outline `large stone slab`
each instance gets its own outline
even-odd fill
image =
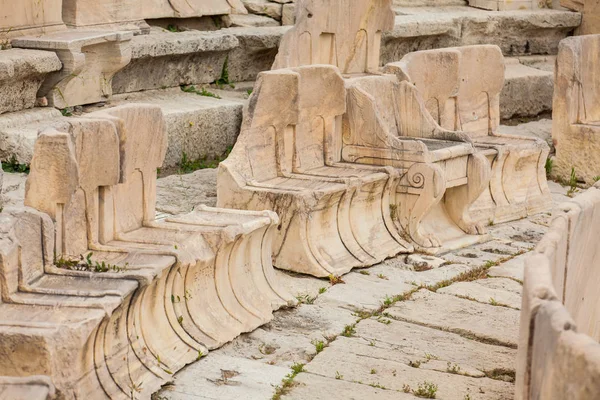
[[[501,346],[490,345],[467,339],[456,334],[401,321],[392,320],[388,323],[385,318],[371,318],[361,321],[356,327],[356,337],[364,340],[352,339],[357,343],[364,344],[365,342],[376,349],[378,355],[387,352],[382,358],[408,364],[412,361],[415,365],[420,363],[420,368],[447,372],[447,362],[460,366],[462,372],[474,377],[481,377],[486,373],[491,374],[495,371],[514,371],[515,350]]]
[[[511,11],[503,11],[492,13],[467,7],[465,11],[447,11],[426,13],[416,12],[410,15],[397,16],[394,30],[383,34],[382,47],[382,60],[383,64],[400,60],[405,54],[418,49],[427,49],[480,44],[494,44],[499,46],[505,55],[542,54],[557,54],[558,42],[575,29],[581,22],[581,14],[551,10]],[[420,38],[416,47],[415,38]]]
[[[271,365],[290,367],[294,363],[306,363],[311,361],[317,353],[316,346],[320,341],[325,345],[343,331],[345,326],[355,323],[357,317],[352,312],[325,305],[313,304],[303,304],[294,310],[277,312],[273,321],[250,333],[242,335],[223,347],[218,353],[235,357],[242,357]]]
[[[521,282],[523,281],[524,273],[524,260],[530,255],[524,254],[506,262],[500,265],[491,267],[488,271],[488,276],[493,277],[502,277],[511,278]]]
[[[176,386],[168,386],[158,393],[161,398],[172,400],[203,399],[209,400],[228,399],[238,398],[252,400],[263,400],[271,397],[273,390],[290,371],[289,368],[269,365],[258,361],[218,354],[212,354],[190,366],[175,376]]]
[[[412,295],[409,301],[397,303],[386,311],[393,317],[403,321],[416,323],[442,330],[446,330],[483,341],[515,348],[517,347],[519,312],[512,309],[483,304],[449,295],[434,293],[423,289]]]
[[[339,284],[330,288],[322,295],[317,299],[316,304],[327,305],[332,305],[351,310],[374,311],[380,308],[386,298],[392,298],[398,295],[402,295],[407,293],[414,289],[413,285],[406,283],[399,283],[391,280],[381,273],[381,277],[374,274],[368,275],[353,272],[343,277],[345,284]]]
[[[307,399],[316,400],[354,400],[367,399],[390,400],[409,400],[414,399],[414,396],[391,390],[369,386],[367,385],[334,378],[324,377],[320,375],[309,373],[302,373],[294,379],[294,384],[289,393],[282,396],[281,400],[303,400]]]
[[[599,158],[600,150],[600,129],[599,125],[600,117],[600,79],[598,75],[598,60],[600,56],[600,35],[587,35],[569,38],[561,42],[556,64],[556,78],[554,98],[553,123],[553,137],[556,147],[556,155],[552,174],[569,183],[573,172],[576,179],[584,181],[588,185],[593,185],[600,174]]]
[[[59,111],[53,108],[34,108],[34,109],[0,115],[0,159],[8,161],[14,158],[19,164],[30,164],[33,154],[34,145],[39,133],[43,130],[50,127],[60,130],[65,130],[69,128],[69,124],[68,119],[63,117]]]
[[[500,306],[507,306],[516,309],[520,309],[521,305],[521,298],[522,286],[514,280],[498,278],[491,278],[489,279],[479,280],[472,282],[458,282],[439,290],[438,293],[447,294],[451,294],[459,297],[471,299],[483,303]]]
[[[67,29],[62,20],[62,0],[27,0],[19,2],[15,2],[10,0],[3,0],[0,4],[0,34],[4,39],[29,34],[43,34]]]
[[[310,373],[323,376],[349,382],[357,382],[402,393],[407,385],[413,390],[418,390],[419,385],[428,382],[438,387],[434,398],[458,400],[464,400],[465,395],[470,394],[482,399],[495,399],[509,398],[514,389],[512,384],[483,377],[475,378],[463,375],[423,368],[410,366],[405,357],[396,358],[397,353],[386,349],[381,349],[364,342],[340,337],[324,351],[316,356],[314,360],[304,368]],[[452,368],[452,362],[449,367],[446,363],[446,368]],[[454,365],[456,371],[460,366]]]
[[[505,75],[505,84],[500,97],[500,115],[501,119],[508,119],[519,116],[523,117],[536,116],[543,112],[547,112],[552,110],[554,79],[553,71],[545,71],[522,64],[517,59],[507,59]]]
[[[216,206],[216,169],[204,169],[188,174],[177,174],[162,178],[157,180],[157,211],[172,215],[190,212],[200,205],[205,205],[211,207]]]
[[[115,75],[112,86],[114,93],[124,93],[145,90],[179,86],[185,84],[192,84],[213,82],[221,76],[223,66],[227,57],[227,52],[238,46],[239,41],[225,30],[214,32],[191,31],[175,33],[165,32],[136,36],[131,40],[131,61],[125,68]]]

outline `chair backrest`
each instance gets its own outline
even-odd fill
[[[315,65],[296,68],[292,70],[299,74],[298,88],[299,118],[293,137],[293,149],[294,153],[293,166],[293,171],[298,173],[326,165],[328,157],[327,153],[340,138],[342,117],[346,110],[346,92],[343,79],[337,68],[327,65]],[[287,140],[291,139],[290,135],[287,135]]]
[[[260,72],[249,102],[244,111],[244,116],[240,134],[230,155],[223,163],[246,182],[253,181],[262,182],[292,171],[292,149],[287,147],[282,143],[277,143],[280,137],[298,122],[298,88],[299,74],[287,69],[272,71]]]
[[[465,132],[474,137],[486,136],[496,131],[500,123],[500,94],[504,85],[505,67],[503,54],[498,46],[492,45],[476,45],[455,48],[461,53],[460,70],[460,84],[457,99],[457,116],[458,122],[457,129]]]
[[[299,0],[296,4],[296,25],[286,33],[282,39],[273,69],[287,68],[317,64],[330,64],[338,67],[343,74],[363,73],[375,71],[379,66],[380,45],[382,32],[394,28],[395,15],[392,9],[392,0]]]
[[[401,61],[385,65],[384,72],[397,75],[399,81],[408,81],[418,89],[424,101],[426,108],[437,123],[442,127],[449,130],[456,130],[457,126],[456,113],[456,99],[458,95],[460,80],[460,63],[461,53],[455,49],[437,49],[412,52],[404,56]]]
[[[418,89],[431,116],[443,129],[464,131],[473,137],[486,136],[496,131],[500,122],[500,94],[503,88],[505,71],[504,58],[499,47],[492,45],[476,45],[461,47],[422,51],[407,54],[400,62],[386,65],[385,72],[396,74],[401,81],[405,80],[411,83]]]

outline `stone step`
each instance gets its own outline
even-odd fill
[[[259,72],[270,69],[275,57],[281,36],[288,30],[289,26],[273,27],[239,27],[210,32],[197,31],[169,32],[162,29],[155,29],[148,35],[136,36],[132,41],[132,62],[116,75],[113,81],[113,93],[122,93],[177,86],[183,84],[201,84],[213,82],[223,77],[223,70],[226,63],[229,81],[234,82],[254,80]],[[581,18],[579,13],[551,10],[489,12],[464,6],[445,7],[401,7],[396,9],[403,14],[397,16],[395,28],[383,34],[381,64],[400,60],[407,52],[435,48],[489,43],[499,45],[507,56],[556,54],[559,41],[566,37],[579,25]]]
[[[222,95],[223,99],[183,92],[180,88],[163,89],[117,95],[108,103],[84,107],[78,115],[96,111],[103,107],[110,107],[130,103],[142,103],[160,106],[165,117],[169,138],[169,143],[163,168],[173,167],[180,164],[184,154],[191,161],[202,158],[215,159],[221,156],[234,145],[241,126],[243,106],[248,93],[208,89],[212,93]],[[30,164],[33,153],[33,147],[39,132],[51,127],[59,131],[68,131],[69,119],[53,108],[34,108],[34,109],[0,115],[0,160],[9,161],[14,157],[19,164]]]
[[[554,79],[554,56],[532,56],[530,57],[506,58],[505,86],[502,92],[500,101],[501,107],[501,118],[505,120],[515,117],[529,117],[536,116],[544,112],[548,112],[552,110]]]

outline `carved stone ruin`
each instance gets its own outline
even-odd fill
[[[112,94],[112,77],[129,63],[131,59],[130,41],[133,36],[131,32],[88,32],[68,31],[37,37],[20,37],[12,41],[14,47],[54,51],[63,65],[62,69],[49,75],[45,80],[38,92],[38,97],[46,97],[49,104],[58,108],[63,108],[106,101]]]
[[[489,222],[498,223],[519,219],[551,208],[551,199],[546,177],[545,165],[550,149],[544,141],[519,135],[503,134],[498,132],[500,121],[500,93],[504,86],[504,58],[499,47],[490,45],[478,45],[408,53],[400,62],[386,65],[385,71],[396,74],[400,80],[406,80],[415,85],[423,97],[428,112],[443,128],[464,132],[476,147],[479,153],[485,155],[492,165],[492,176],[489,186],[473,206],[472,211],[477,221],[484,224]]]
[[[561,41],[556,64],[555,77],[555,85],[553,109],[553,130],[552,135],[556,148],[556,155],[552,173],[566,181],[570,181],[572,172],[577,180],[581,179],[588,184],[593,184],[600,176],[600,39],[600,35],[575,36]]]
[[[26,191],[26,209],[4,210],[0,215],[0,274],[1,302],[0,353],[4,355],[0,370],[7,376],[40,375],[49,377],[65,399],[94,397],[111,399],[148,398],[177,371],[243,332],[250,331],[271,320],[273,310],[296,302],[276,284],[271,261],[271,241],[279,219],[274,213],[225,210],[203,207],[185,215],[174,216],[162,221],[155,221],[156,174],[166,150],[166,131],[161,111],[157,107],[132,104],[94,113],[72,120],[70,132],[43,131],[37,141]],[[38,393],[54,390],[44,377],[37,386],[14,387],[17,393],[35,388]],[[20,344],[18,352],[13,349],[15,342]]]
[[[600,277],[598,267],[600,260],[597,249],[600,221],[600,188],[594,187],[567,203],[561,205],[551,225],[550,231],[538,245],[533,255],[526,261],[517,367],[516,400],[542,399],[555,400],[565,399],[582,400],[600,397],[600,326],[598,322],[600,316],[598,284]]]

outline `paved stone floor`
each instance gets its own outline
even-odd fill
[[[155,395],[153,400],[236,399],[328,400],[333,399],[408,399],[417,397],[458,400],[513,399],[515,366],[524,259],[545,233],[551,217],[549,212],[528,219],[490,227],[491,241],[432,258],[420,255],[400,256],[370,268],[354,271],[342,277],[343,284],[277,271],[280,277],[301,302],[297,308],[278,311],[271,323],[240,337],[177,374],[172,383]],[[187,184],[179,178],[170,178],[176,185],[188,185],[195,181],[210,186],[209,173],[201,172],[202,179],[188,177]],[[555,204],[568,200],[565,188],[551,182]]]
[[[528,219],[489,227],[491,241],[435,257],[419,255],[399,256],[372,267],[354,271],[344,276],[340,283],[277,271],[278,275],[302,303],[296,308],[278,311],[271,323],[238,338],[175,375],[172,383],[153,396],[153,400],[235,399],[240,400],[292,399],[296,400],[357,399],[398,400],[418,397],[457,400],[512,399],[524,259],[545,233],[550,219],[549,212]],[[168,177],[159,181],[159,209],[166,213],[189,211],[200,198],[188,194],[203,193],[202,203],[214,205],[215,172],[204,170],[189,175]],[[11,203],[18,203],[22,197],[23,176],[8,176],[8,196]],[[567,200],[565,188],[551,182],[555,204]]]

